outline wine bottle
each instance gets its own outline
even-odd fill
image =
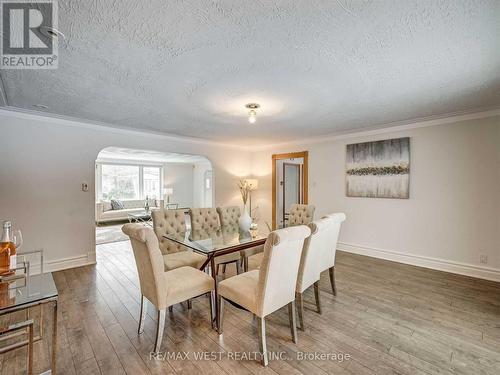
[[[16,253],[16,247],[12,239],[12,226],[10,221],[3,221],[3,230],[2,235],[0,239],[0,275],[5,276],[13,274],[16,267],[17,258]]]

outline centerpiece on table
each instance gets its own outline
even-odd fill
[[[252,223],[252,219],[249,214],[247,206],[247,202],[251,191],[251,186],[244,180],[240,180],[238,183],[238,187],[240,191],[242,198],[244,206],[243,211],[238,221],[239,226],[241,230],[246,232],[250,230]]]

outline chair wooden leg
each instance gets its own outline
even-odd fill
[[[218,316],[219,321],[218,323],[219,331],[219,335],[223,334],[223,328],[224,310],[224,298],[223,298],[220,296],[218,296],[218,307],[219,311]]]
[[[296,293],[296,300],[298,313],[299,323],[299,329],[303,331],[305,330],[303,316],[304,313],[303,308],[303,304],[302,293]]]
[[[291,331],[292,339],[294,343],[297,343],[297,332],[296,325],[295,306],[295,301],[293,301],[288,304],[289,320]]]
[[[189,299],[187,301],[187,308],[190,309],[192,308],[192,301],[193,300]]]
[[[334,267],[330,267],[332,268],[329,268],[329,273],[331,286],[333,295],[336,296],[337,294],[337,292],[335,280],[335,272]]]
[[[241,270],[242,272],[240,261],[236,261],[235,264],[236,264],[236,268],[237,274],[241,274],[242,273]]]
[[[157,353],[159,352],[161,347],[162,341],[165,322],[166,312],[166,310],[158,310],[158,316],[157,327],[155,343],[154,352]]]
[[[243,266],[244,272],[248,272],[248,268],[249,264],[248,265],[249,260],[247,256],[246,255],[243,259]]]
[[[146,298],[142,295],[141,296],[141,307],[139,321],[138,334],[142,334],[144,331],[144,323],[147,312],[147,302]]]
[[[266,341],[265,322],[265,318],[263,317],[257,317],[258,321],[259,346],[259,348],[261,355],[261,363],[263,366],[267,366],[268,364],[267,345]]]
[[[320,314],[322,314],[321,303],[320,298],[319,281],[318,281],[314,283],[314,291],[316,303],[317,308],[317,312]]]
[[[225,262],[222,266],[222,272],[225,276],[226,270],[226,266]]]

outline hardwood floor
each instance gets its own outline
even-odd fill
[[[269,367],[264,368],[252,358],[237,360],[229,356],[253,355],[258,349],[256,323],[249,314],[226,304],[224,335],[220,337],[210,327],[207,297],[201,297],[193,301],[193,308],[189,311],[186,305],[177,305],[167,318],[162,349],[171,354],[163,360],[152,360],[149,353],[153,346],[156,315],[150,305],[143,335],[137,335],[140,295],[135,265],[129,241],[98,246],[97,265],[56,272],[54,276],[60,293],[58,369],[60,374],[305,374],[500,374],[500,284],[339,252],[336,269],[338,296],[332,296],[327,271],[322,275],[320,290],[323,312],[320,316],[315,311],[313,287],[305,293],[305,332],[299,331],[298,344],[292,344],[286,307],[271,315],[267,320],[268,350],[279,354],[284,360],[271,359]],[[1,374],[24,373],[26,349],[18,349],[0,356]],[[38,374],[49,367],[50,341],[35,343],[35,369]],[[343,361],[310,358],[301,361],[296,358],[301,353],[341,353],[351,356]],[[216,360],[196,360],[195,355],[213,352]],[[46,332],[50,332],[50,310],[44,313]],[[181,358],[183,352],[188,352],[188,359]]]

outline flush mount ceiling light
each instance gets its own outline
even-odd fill
[[[256,122],[256,115],[257,117],[256,108],[257,110],[260,106],[259,104],[255,103],[250,103],[245,105],[246,108],[249,109],[248,116],[249,116],[248,119],[249,123],[253,123],[252,124]]]
[[[63,33],[56,29],[52,27],[48,26],[41,26],[39,29],[42,34],[52,39],[60,38],[65,39],[65,35]]]

